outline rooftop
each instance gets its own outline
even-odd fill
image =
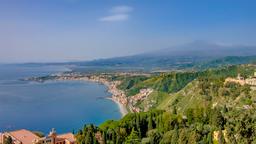
[[[6,132],[9,134],[13,137],[17,139],[19,141],[20,141],[25,144],[33,144],[33,140],[38,139],[39,137],[30,131],[23,129],[14,131],[10,132]]]
[[[62,138],[67,140],[71,142],[75,142],[75,138],[73,134],[71,133],[65,133],[67,134],[62,134],[57,136],[57,138]]]

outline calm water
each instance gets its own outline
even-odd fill
[[[28,66],[6,65],[0,65],[0,131],[24,128],[31,130],[36,130],[48,133],[51,128],[56,128],[57,132],[61,133],[76,130],[82,127],[86,123],[100,124],[102,122],[108,119],[119,119],[121,116],[117,105],[110,100],[102,99],[106,97],[111,95],[106,92],[106,87],[95,83],[78,81],[70,81],[48,82],[44,83],[26,82],[21,81],[18,79],[34,76],[41,76],[66,70],[62,67],[50,66]]]

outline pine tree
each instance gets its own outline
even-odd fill
[[[125,144],[140,144],[140,140],[138,134],[139,133],[135,131],[133,127],[131,134],[130,134],[127,138],[125,142]]]

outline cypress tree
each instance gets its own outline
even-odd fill
[[[125,142],[125,144],[140,144],[140,139],[138,135],[138,132],[135,131],[133,127],[131,134],[127,137],[127,138]]]
[[[148,130],[152,130],[153,128],[153,123],[152,116],[151,113],[148,119]]]
[[[171,142],[171,144],[177,144],[178,142],[179,137],[178,136],[178,127],[176,124],[175,127],[172,137]]]
[[[102,134],[102,142],[103,144],[107,144],[107,139],[105,131],[103,131]]]

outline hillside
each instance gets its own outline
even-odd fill
[[[194,67],[195,69],[199,69],[203,70],[211,68],[215,68],[231,65],[247,64],[250,63],[256,63],[256,56],[229,56],[225,57],[209,61],[202,62],[195,65]]]
[[[210,144],[214,143],[256,143],[255,135],[256,136],[255,126],[256,118],[255,112],[256,108],[256,91],[251,89],[248,85],[241,85],[231,82],[224,83],[226,77],[236,77],[238,73],[246,77],[252,76],[256,67],[252,65],[242,65],[240,66],[232,66],[216,69],[210,69],[205,71],[193,72],[179,72],[153,75],[149,77],[129,76],[121,77],[114,78],[123,81],[119,87],[128,91],[132,89],[150,88],[154,90],[146,99],[140,101],[135,105],[148,112],[130,113],[120,120],[116,121],[110,120],[103,123],[98,127],[91,125],[87,125],[77,133],[78,142],[85,143],[94,143],[113,144],[117,143],[134,144],[153,144],[158,143],[162,144],[177,143],[206,143]],[[151,107],[147,107],[150,103]]]
[[[224,80],[228,77],[235,77],[239,74],[246,78],[252,75],[254,71],[255,67],[253,66],[245,66],[232,66],[224,67],[216,69],[210,69],[203,71],[174,72],[166,73],[157,73],[150,76],[124,76],[116,77],[111,80],[117,80],[122,81],[118,88],[124,91],[128,99],[132,100],[132,105],[142,111],[148,110],[154,108],[158,108],[168,110],[175,108],[182,113],[188,108],[193,108],[197,106],[204,106],[220,104],[224,102],[229,103],[235,99],[229,99],[223,96],[223,93],[241,93],[242,95],[242,90],[237,92],[238,91],[231,90],[224,84]],[[147,96],[146,97],[139,92],[144,89],[151,89],[154,91]],[[133,101],[133,97],[138,94],[142,96],[147,98],[141,98],[138,100],[134,100]],[[241,87],[230,85],[238,89],[246,89],[246,86]],[[245,101],[247,100],[242,97],[238,97]]]

